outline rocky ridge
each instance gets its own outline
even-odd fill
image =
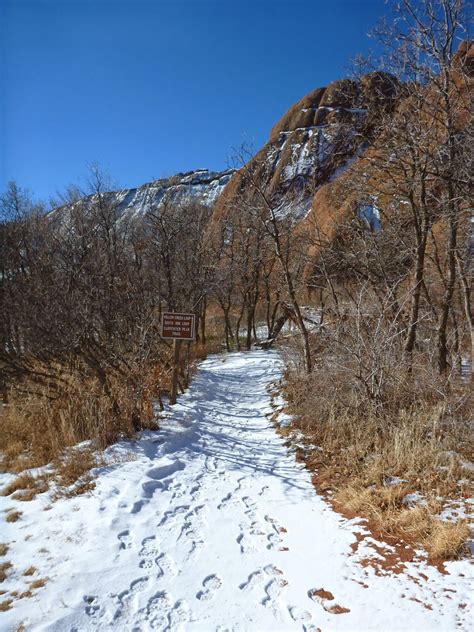
[[[375,133],[380,114],[394,108],[399,92],[399,85],[395,78],[385,73],[378,72],[365,75],[358,82],[346,79],[333,82],[328,86],[315,89],[291,107],[270,132],[269,141],[232,179],[216,203],[215,217],[222,217],[233,207],[238,207],[240,197],[245,193],[247,202],[252,196],[248,183],[249,174],[270,200],[278,215],[291,215],[295,221],[302,219],[310,211],[314,194],[321,186],[338,178],[369,146],[371,135]]]
[[[139,220],[151,212],[157,212],[165,203],[174,204],[196,202],[205,206],[212,207],[234,174],[234,170],[230,169],[219,172],[210,171],[206,169],[200,169],[191,172],[179,173],[168,178],[159,179],[135,188],[112,191],[104,194],[105,202],[115,207],[116,215],[120,220]],[[71,205],[61,207],[54,212],[66,213]],[[92,194],[84,201],[95,199]]]

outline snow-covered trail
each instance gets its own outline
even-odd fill
[[[64,631],[103,630],[127,631],[164,630],[238,631],[321,630],[381,631],[470,630],[470,596],[467,562],[452,563],[447,577],[428,565],[411,564],[408,574],[377,576],[372,568],[357,565],[350,546],[361,526],[338,515],[316,494],[307,471],[295,461],[267,417],[272,412],[267,385],[281,376],[282,364],[276,352],[254,351],[211,358],[201,364],[190,390],[166,415],[159,432],[149,432],[135,442],[123,442],[118,448],[123,461],[98,470],[97,487],[90,496],[58,501],[47,511],[41,511],[48,502],[44,495],[22,507],[25,515],[15,524],[2,524],[2,539],[10,542],[17,573],[5,582],[7,590],[20,583],[22,566],[37,565],[39,574],[51,578],[35,598],[18,601],[12,610],[0,614],[0,630],[10,630],[23,621],[27,629]]]

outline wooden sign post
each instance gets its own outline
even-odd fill
[[[195,338],[195,314],[183,313],[165,312],[162,316],[162,327],[161,334],[162,338],[173,339],[173,366],[172,381],[170,397],[170,404],[173,405],[176,403],[177,394],[180,354],[181,344],[183,340],[190,342]]]

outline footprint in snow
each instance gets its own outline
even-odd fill
[[[165,632],[184,632],[184,625],[190,620],[191,616],[188,604],[185,600],[180,600],[173,604],[173,600],[170,594],[166,591],[160,591],[153,596],[149,601],[146,607],[139,613],[152,630],[159,630]],[[136,629],[141,631],[141,628]]]
[[[250,574],[246,582],[240,584],[239,589],[245,592],[251,591],[263,583],[265,577],[264,570],[260,569]]]
[[[199,500],[199,499],[202,495],[202,490],[200,485],[196,485],[192,487],[190,491],[191,499],[193,502]]]
[[[250,533],[246,533],[242,532],[237,538],[237,542],[240,546],[241,553],[244,554],[254,553],[258,551],[257,547],[255,543],[254,538]]]
[[[167,630],[169,627],[169,623],[168,614],[172,606],[172,600],[170,594],[166,591],[160,591],[150,598],[146,607],[146,618],[149,625],[152,630]]]
[[[223,499],[222,497],[220,504],[216,507],[220,510],[225,508],[231,504],[235,504],[235,501],[233,500],[233,496],[232,492],[229,492]]]
[[[204,589],[198,592],[196,596],[197,600],[205,601],[210,600],[214,598],[216,593],[222,586],[222,579],[217,575],[214,574],[209,576],[204,579],[202,584]]]
[[[247,592],[252,592],[263,587],[264,595],[260,602],[265,607],[270,610],[277,620],[282,621],[285,619],[285,609],[282,602],[283,590],[288,583],[284,577],[282,571],[274,565],[268,565],[262,569],[258,569],[252,573],[244,583],[239,586],[240,590]]]
[[[266,567],[258,569],[249,575],[247,581],[239,585],[240,590],[247,592],[252,590],[263,584],[265,580],[268,580],[268,578],[281,578],[283,583],[286,585],[284,580],[282,579],[283,573],[280,569],[273,565],[267,565]]]
[[[266,595],[261,602],[265,607],[271,611],[275,618],[281,621],[283,620],[283,609],[281,601],[282,597],[283,589],[287,586],[288,582],[282,577],[278,577],[271,580],[265,587],[265,591]]]
[[[168,616],[171,631],[183,629],[183,625],[189,621],[191,617],[190,609],[186,601],[182,600],[178,600],[173,607]]]
[[[175,563],[171,556],[166,553],[162,553],[155,561],[156,564],[159,570],[158,577],[168,577],[175,576],[178,571]]]
[[[142,547],[140,550],[138,555],[140,560],[139,565],[140,568],[150,568],[153,566],[155,558],[159,555],[160,551],[158,543],[155,536],[151,536],[146,538],[142,542]]]
[[[267,536],[268,543],[267,548],[267,549],[272,550],[277,550],[281,548],[280,545],[282,544],[282,540],[280,537],[277,533],[273,533]]]
[[[257,505],[254,500],[251,497],[247,496],[243,496],[245,497],[242,497],[242,501],[248,510],[249,509],[255,509]]]
[[[173,520],[182,513],[186,513],[189,509],[191,505],[180,505],[170,510],[166,511],[163,517],[157,526],[159,527]]]
[[[333,614],[344,614],[350,612],[350,609],[346,608],[342,606],[337,603],[332,603],[335,599],[334,595],[329,591],[323,588],[317,589],[312,589],[308,591],[308,595],[310,599],[318,603],[323,607],[326,612]]]
[[[268,543],[267,547],[269,550],[273,550],[288,551],[288,547],[282,547],[283,541],[279,534],[287,533],[287,529],[279,524],[275,519],[267,515],[264,520],[271,525],[273,529],[274,533],[269,534],[267,537]]]
[[[206,508],[203,504],[195,508],[185,515],[184,521],[178,539],[187,538],[191,540],[193,544],[199,542],[203,542],[203,530],[206,526],[206,521],[204,516]]]
[[[130,603],[131,599],[136,596],[146,588],[150,580],[150,577],[139,577],[130,583],[129,589],[125,590],[118,595],[118,599],[121,606],[125,606]],[[121,612],[118,613],[120,616]]]
[[[289,607],[288,609],[293,620],[298,623],[306,623],[312,620],[312,616],[310,612],[297,607]]]
[[[132,544],[132,538],[128,529],[127,529],[118,534],[117,537],[120,543],[119,549],[122,550],[131,548]]]
[[[90,617],[92,621],[96,621],[101,618],[102,614],[101,610],[101,606],[99,602],[98,597],[94,595],[85,595],[82,600],[86,603],[85,612],[89,618]]]

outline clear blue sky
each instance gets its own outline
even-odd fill
[[[382,0],[149,0],[0,0],[0,192],[10,178],[45,199],[84,177],[89,163],[98,162],[120,186],[133,186],[180,171],[206,167],[215,170],[226,168],[232,149],[244,140],[251,141],[256,149],[263,145],[271,128],[289,106],[312,89],[344,76],[355,53],[367,51],[372,44],[365,34],[388,9]]]

